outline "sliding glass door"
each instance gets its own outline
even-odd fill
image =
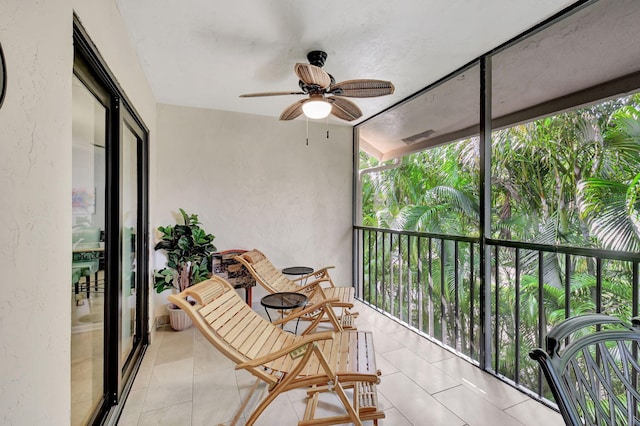
[[[121,212],[120,219],[121,241],[121,284],[120,293],[121,319],[120,346],[120,362],[124,379],[130,367],[130,363],[139,347],[144,329],[142,313],[138,308],[140,303],[146,304],[146,296],[142,279],[146,276],[140,267],[146,265],[146,240],[139,237],[144,234],[145,224],[141,222],[146,215],[145,209],[146,189],[145,179],[146,169],[146,147],[144,130],[136,122],[129,112],[125,113],[120,153],[120,190]]]
[[[73,76],[73,199],[72,273],[71,298],[72,323],[71,327],[72,425],[99,424],[116,419],[132,382],[148,339],[147,180],[147,131],[114,79],[89,42],[79,23],[75,21],[74,30],[75,54]]]
[[[105,153],[107,113],[110,106],[109,99],[104,92],[90,90],[78,77],[74,76],[72,87],[73,110],[72,143],[73,166],[72,171],[72,245],[71,340],[72,425],[86,424],[102,402],[103,396],[105,294],[104,245],[103,237],[105,226]]]

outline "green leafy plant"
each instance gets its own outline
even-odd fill
[[[211,273],[209,269],[211,256],[217,249],[213,243],[215,236],[204,231],[201,227],[197,214],[188,215],[183,209],[179,209],[183,219],[184,224],[161,226],[157,228],[162,234],[162,239],[155,245],[154,250],[165,250],[167,257],[166,267],[156,271],[154,275],[154,286],[157,293],[173,288],[181,292],[191,285],[207,279]]]

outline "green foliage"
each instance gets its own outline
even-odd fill
[[[209,264],[212,254],[217,250],[213,242],[214,236],[205,232],[201,227],[197,214],[188,215],[183,209],[179,209],[183,220],[183,224],[163,226],[157,228],[162,234],[162,239],[155,245],[154,250],[164,250],[167,257],[167,265],[154,273],[154,286],[157,293],[173,288],[181,292],[191,285],[209,278],[210,273]]]
[[[570,111],[497,131],[492,134],[491,181],[491,238],[555,246],[574,246],[640,253],[640,95],[633,95]],[[492,363],[497,372],[533,389],[537,387],[539,369],[527,356],[528,350],[540,345],[539,321],[549,328],[570,316],[596,312],[596,299],[601,301],[600,311],[628,320],[632,313],[632,291],[634,280],[631,262],[602,260],[599,287],[596,278],[598,270],[595,259],[585,256],[559,254],[554,251],[521,250],[517,266],[514,252],[502,247],[486,278],[491,294]],[[476,246],[473,257],[461,247],[455,264],[451,242],[433,237],[413,237],[376,233],[376,238],[363,239],[363,282],[365,299],[422,331],[472,357],[477,356],[479,340],[479,254]],[[365,175],[362,188],[363,222],[364,226],[450,235],[478,236],[480,190],[478,140],[471,138],[407,156],[398,168]],[[361,168],[377,166],[378,162],[361,152],[360,159]],[[516,363],[516,339],[520,349]],[[472,336],[470,328],[471,320],[475,320]],[[539,303],[544,307],[539,319]],[[570,299],[565,301],[567,285]],[[418,240],[422,245],[418,257]]]

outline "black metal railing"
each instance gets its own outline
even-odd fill
[[[537,366],[527,355],[533,347],[542,347],[546,333],[555,324],[568,317],[590,312],[604,312],[627,320],[638,315],[638,295],[640,254],[485,239],[484,245],[490,266],[486,270],[486,278],[480,275],[480,238],[390,230],[357,226],[354,228],[356,247],[357,295],[365,302],[387,313],[417,331],[481,365],[480,359],[488,360],[486,370],[508,382],[543,398],[552,399]],[[484,299],[490,312],[489,321],[481,319],[481,304]],[[481,345],[480,337],[482,333],[491,343]],[[481,295],[480,288],[485,288],[489,295]]]

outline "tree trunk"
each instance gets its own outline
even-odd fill
[[[179,280],[179,291],[181,292],[183,291],[190,286],[191,274],[191,267],[190,263],[186,263],[180,267]]]

